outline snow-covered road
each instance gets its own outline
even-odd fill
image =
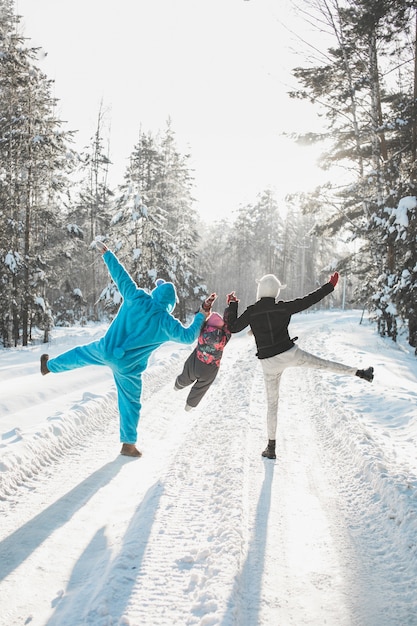
[[[183,409],[187,391],[174,392],[173,383],[190,349],[170,344],[157,352],[146,374],[138,444],[144,453],[140,460],[120,457],[115,393],[109,373],[102,367],[42,378],[37,372],[42,347],[1,352],[0,383],[2,413],[0,419],[0,625],[4,626],[145,626],[304,626],[417,626],[417,461],[415,451],[417,431],[417,361],[410,351],[380,339],[369,324],[359,325],[360,312],[317,312],[294,317],[292,327],[304,349],[360,367],[375,365],[375,383],[310,370],[290,369],[283,376],[276,462],[260,457],[266,440],[264,388],[252,338],[244,333],[233,338],[226,348],[219,376],[198,409],[188,414]],[[48,347],[51,354],[91,338],[74,335]]]

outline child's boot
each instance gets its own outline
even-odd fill
[[[264,451],[262,452],[262,456],[271,459],[276,459],[276,453],[275,449],[276,441],[274,440],[268,440],[268,444]]]
[[[374,367],[370,367],[365,370],[357,370],[355,375],[370,382],[372,382],[374,377]]]

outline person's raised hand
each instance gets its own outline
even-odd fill
[[[108,252],[108,248],[105,243],[99,240],[95,240],[94,245],[95,243],[95,247],[100,254],[104,254],[107,250]]]
[[[231,302],[239,302],[239,300],[236,296],[234,291],[230,292],[232,293],[227,294],[226,298],[226,302],[228,306]]]
[[[334,288],[337,284],[339,279],[339,275],[338,272],[334,272],[330,277],[329,281],[332,285]]]
[[[205,313],[210,312],[212,306],[217,297],[217,293],[213,293],[203,302],[202,307],[202,308]]]

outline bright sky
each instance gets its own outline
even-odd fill
[[[194,194],[203,215],[227,216],[241,204],[254,201],[258,193],[271,186],[280,198],[287,193],[312,188],[324,175],[315,167],[316,153],[312,148],[299,148],[281,136],[282,132],[317,129],[317,112],[309,105],[290,100],[286,93],[296,85],[290,74],[290,69],[304,62],[294,51],[303,47],[293,32],[304,33],[308,26],[294,16],[288,0],[122,0],[115,3],[97,0],[16,0],[16,10],[23,18],[22,24],[30,45],[39,46],[48,54],[42,54],[39,64],[46,75],[55,81],[55,95],[59,100],[59,116],[68,122],[67,129],[78,130],[76,148],[85,147],[95,130],[101,100],[107,112],[107,123],[111,125],[110,154],[113,164],[109,182],[114,185],[120,182],[130,154],[138,139],[139,130],[156,132],[164,129],[170,116],[180,152],[190,152],[196,185]]]

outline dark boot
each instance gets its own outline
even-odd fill
[[[40,370],[42,375],[46,375],[46,374],[50,373],[50,370],[48,368],[47,363],[49,359],[49,355],[47,354],[43,354],[40,358]]]
[[[136,448],[135,444],[131,444],[123,443],[122,448],[120,452],[121,455],[123,455],[131,457],[136,457],[138,458],[142,456],[142,453]]]
[[[374,377],[374,367],[370,367],[365,370],[357,370],[356,374],[355,375],[369,382],[372,382]]]
[[[271,459],[276,459],[276,454],[275,449],[276,441],[274,440],[268,440],[268,444],[264,451],[262,452],[262,456]]]

